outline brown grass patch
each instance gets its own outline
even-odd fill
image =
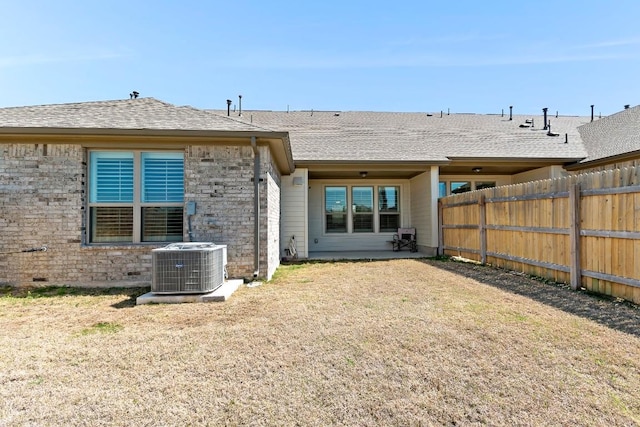
[[[136,292],[125,290],[101,292],[51,290],[38,295],[6,295],[0,299],[0,425],[475,425],[635,425],[640,423],[640,317],[635,307],[599,299],[493,269],[448,262],[409,260],[282,266],[274,280],[256,288],[241,287],[226,304],[132,305]],[[635,318],[635,322],[617,328],[615,319]]]

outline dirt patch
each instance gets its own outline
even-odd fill
[[[0,346],[0,425],[11,425],[519,425],[637,425],[640,421],[640,338],[637,332],[614,326],[619,318],[635,312],[633,307],[572,292],[524,277],[488,268],[440,261],[396,260],[282,266],[273,280],[255,288],[242,287],[226,303],[131,306],[132,291],[85,295],[9,296],[0,297]],[[596,305],[583,312],[578,311],[580,297]],[[573,303],[561,304],[563,297]]]

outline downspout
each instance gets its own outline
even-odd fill
[[[259,223],[260,219],[260,193],[259,189],[260,179],[260,154],[257,145],[256,136],[251,136],[251,146],[253,150],[254,156],[254,217],[254,266],[253,279],[257,278],[259,274],[260,238],[260,227]]]

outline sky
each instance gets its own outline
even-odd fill
[[[133,91],[173,104],[206,109],[225,109],[228,98],[237,109],[240,94],[243,109],[289,110],[348,110],[474,113],[501,113],[513,106],[514,114],[540,114],[543,106],[553,113],[590,116],[592,103],[596,114],[606,115],[640,104],[640,0],[441,1],[421,0],[390,1],[364,0],[285,1],[279,0],[153,0],[55,0],[3,1],[0,31],[0,107],[124,99]]]

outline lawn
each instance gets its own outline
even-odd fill
[[[394,260],[369,262],[320,263],[282,266],[273,280],[258,287],[242,287],[225,303],[135,306],[135,297],[145,289],[88,291],[64,288],[15,294],[6,289],[0,299],[0,425],[176,426],[195,425],[301,425],[305,426],[348,425],[640,425],[640,309],[627,303],[603,299],[492,268],[444,261]]]

